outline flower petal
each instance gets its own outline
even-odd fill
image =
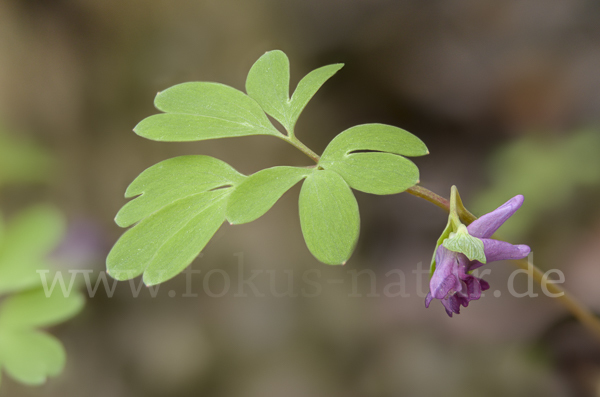
[[[453,314],[452,311],[449,309],[448,308],[446,304],[445,304],[443,300],[442,303],[444,305],[446,312],[450,318],[451,316],[452,318]]]
[[[530,252],[530,247],[526,245],[514,245],[507,242],[491,239],[484,238],[483,240],[486,258],[488,263],[493,261],[508,260],[521,259],[527,257]],[[474,269],[473,265],[470,269]]]
[[[434,298],[440,299],[444,299],[448,294],[452,290],[456,290],[461,288],[460,282],[455,275],[451,274],[444,279],[440,282],[434,282],[434,278],[431,279],[430,285],[430,289],[432,294]]]
[[[481,285],[481,290],[484,291],[488,290],[490,287],[489,283],[486,283],[488,282],[482,279],[479,279],[480,287]]]
[[[444,270],[453,267],[448,264],[453,262],[454,258],[457,254],[440,245],[437,249],[436,254],[436,269]]]
[[[457,258],[458,254],[448,250],[442,246],[439,246],[436,255],[436,268],[430,282],[430,290],[434,298],[443,299],[451,290],[456,288],[460,289],[460,285],[455,274],[455,269],[458,262]]]
[[[441,301],[446,310],[447,314],[451,317],[452,317],[452,313],[460,314],[460,304],[458,300],[457,300],[455,296],[451,296],[447,299],[444,299]]]
[[[484,264],[478,261],[471,261],[469,262],[468,271],[471,271],[480,267],[484,265]],[[492,261],[488,260],[487,260],[488,263]]]
[[[469,299],[465,297],[456,295],[455,297],[458,303],[463,306],[466,307],[467,307],[469,303]]]
[[[433,297],[431,293],[432,292],[429,292],[426,297],[425,301],[425,305],[427,309],[428,308],[430,304],[433,299]]]
[[[517,195],[493,211],[480,217],[480,218],[471,223],[467,228],[470,235],[480,238],[488,238],[492,236],[498,228],[516,212],[521,206],[524,200],[523,195]]]
[[[468,300],[476,300],[480,299],[482,291],[482,290],[479,279],[473,276],[469,276],[465,281],[465,282],[467,286],[468,296]]]

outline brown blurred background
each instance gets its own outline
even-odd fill
[[[185,154],[206,154],[220,158],[246,174],[274,165],[309,165],[309,160],[282,141],[263,136],[182,144],[150,142],[131,132],[136,123],[155,112],[152,101],[157,91],[185,81],[218,81],[242,90],[249,66],[266,51],[279,48],[290,56],[293,88],[302,75],[324,64],[342,62],[347,65],[324,86],[300,117],[296,134],[317,153],[339,132],[359,123],[380,122],[400,126],[422,138],[432,154],[416,160],[423,185],[445,196],[456,183],[466,203],[482,215],[519,192],[526,195],[521,224],[506,231],[515,243],[530,244],[540,268],[564,270],[567,288],[596,310],[600,310],[600,212],[599,139],[600,99],[600,3],[595,0],[431,0],[197,0],[0,0],[0,121],[14,137],[38,143],[56,158],[57,168],[51,183],[5,188],[0,203],[8,214],[34,202],[49,201],[61,208],[73,226],[83,222],[101,232],[99,259],[86,266],[102,271],[106,252],[123,231],[111,221],[123,203],[125,188],[142,170],[164,159]],[[201,274],[181,275],[159,287],[155,298],[146,289],[135,299],[128,282],[120,283],[112,297],[102,290],[89,300],[82,315],[52,331],[66,344],[68,363],[64,374],[39,388],[25,388],[3,377],[1,396],[205,396],[226,397],[381,396],[600,396],[600,346],[550,297],[513,298],[506,287],[512,265],[495,262],[486,278],[500,297],[489,294],[450,320],[438,302],[425,310],[422,293],[428,285],[413,272],[421,262],[427,268],[433,247],[447,220],[442,211],[407,194],[375,196],[357,193],[363,221],[359,246],[346,267],[328,267],[313,259],[302,240],[297,212],[297,185],[265,217],[247,225],[222,228],[192,267]],[[405,274],[405,296],[385,296],[385,286],[400,279],[385,275],[397,268]],[[239,296],[238,283],[253,273],[261,297],[245,286],[246,296]],[[298,296],[277,297],[271,287],[283,292],[291,285]],[[226,288],[223,274],[231,281],[230,290],[221,297],[210,297]],[[363,273],[354,286],[353,274],[371,268],[374,279]],[[307,270],[320,289],[302,281]],[[517,276],[516,290],[525,292],[527,284]],[[197,297],[185,296],[190,282]]]

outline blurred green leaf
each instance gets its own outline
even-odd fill
[[[38,331],[24,330],[17,332],[0,330],[2,333],[2,338],[0,338],[0,363],[11,377],[20,382],[29,385],[40,385],[44,383],[48,377],[56,376],[62,372],[66,359],[64,349],[59,341],[53,336]]]
[[[63,322],[73,317],[80,312],[84,304],[84,298],[80,292],[74,291],[66,296],[60,288],[54,288],[51,293],[46,294],[43,288],[29,290],[12,296],[5,300],[0,311],[0,329],[17,329],[36,328],[53,326]]]
[[[27,183],[44,181],[48,179],[53,169],[54,163],[52,158],[49,153],[37,146],[11,137],[0,130],[0,186],[13,183]]]
[[[519,210],[519,215],[503,225],[502,232],[503,237],[516,239],[528,232],[535,223],[551,210],[568,204],[579,187],[600,185],[600,137],[598,130],[589,129],[562,136],[525,136],[498,149],[492,156],[488,165],[490,182],[490,187],[479,194],[475,199],[471,208],[475,214],[484,214],[488,208],[494,208],[502,204],[501,198],[522,193],[526,198],[526,205]]]
[[[48,376],[56,376],[61,372],[65,361],[65,352],[59,341],[52,336],[35,329],[56,324],[72,317],[80,311],[84,303],[83,296],[77,292],[64,296],[57,293],[46,296],[40,287],[41,279],[38,270],[49,271],[47,257],[64,236],[64,219],[58,211],[48,206],[39,205],[20,212],[5,225],[0,221],[0,294],[14,293],[3,301],[0,310],[0,368],[4,368],[11,377],[20,382],[31,385],[38,385],[44,382]],[[13,140],[0,132],[0,185],[17,182],[37,182],[47,179],[52,168],[51,158],[46,152],[35,146]]]
[[[0,294],[17,291],[39,285],[41,276],[35,271],[49,269],[45,258],[63,237],[64,229],[64,221],[60,213],[52,207],[46,206],[36,206],[22,212],[13,218],[7,226],[0,240]]]
[[[357,202],[350,188],[341,176],[333,171],[325,170],[316,170],[306,178],[301,189],[299,201],[299,211],[302,231],[307,245],[311,253],[320,261],[332,265],[343,264],[349,259],[355,247],[359,235],[360,219]]]
[[[35,329],[56,324],[75,316],[83,308],[84,298],[78,291],[65,296],[60,289],[56,289],[48,297],[41,288],[20,293],[5,300],[0,309],[0,366],[4,367],[8,374],[15,379],[25,384],[36,385],[43,384],[48,376],[56,376],[62,371],[65,361],[65,354],[64,349],[59,341],[50,335]]]
[[[282,124],[288,132],[293,132],[296,123],[301,113],[309,101],[323,84],[341,68],[343,64],[328,65],[317,69],[306,75],[299,83],[291,99],[289,95],[290,81],[290,70],[288,57],[282,51],[274,50],[266,53],[256,61],[250,70],[246,82],[246,92],[257,101],[264,111]]]
[[[285,192],[312,172],[310,169],[284,166],[279,166],[262,170],[248,177],[236,187],[229,198],[227,208],[226,216],[230,223],[235,224],[241,224],[250,222],[265,214]]]
[[[155,100],[155,106],[166,113],[151,116],[141,121],[134,129],[137,134],[146,138],[159,141],[197,141],[211,139],[252,135],[281,135],[271,123],[257,102],[240,91],[222,84],[207,82],[190,82],[174,86],[158,94]]]
[[[326,148],[319,162],[319,166],[339,173],[352,188],[372,194],[392,194],[401,192],[418,183],[419,177],[418,168],[409,160],[401,156],[420,156],[428,153],[427,148],[420,139],[404,130],[392,126],[380,124],[367,124],[353,127],[344,131],[334,138]]]
[[[191,155],[177,157],[163,161],[143,171],[128,187],[125,194],[126,198],[137,197],[123,206],[115,218],[116,223],[122,227],[128,227],[154,213],[177,200],[211,190],[240,183],[245,177],[226,163],[213,157],[198,155]]]

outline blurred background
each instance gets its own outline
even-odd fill
[[[400,126],[422,138],[432,154],[414,160],[421,170],[421,184],[446,197],[456,183],[467,207],[480,216],[517,194],[527,197],[523,208],[501,230],[511,242],[531,245],[538,267],[564,271],[566,289],[600,312],[600,155],[600,3],[594,0],[421,1],[417,0],[168,0],[0,0],[0,121],[3,138],[36,148],[21,155],[0,140],[0,178],[28,182],[6,185],[0,193],[0,206],[8,217],[31,204],[50,201],[67,216],[76,259],[63,265],[103,272],[105,255],[122,232],[113,222],[128,184],[144,169],[160,161],[183,154],[206,154],[222,159],[246,175],[273,165],[310,165],[310,160],[282,141],[262,136],[193,143],[162,143],[145,140],[131,132],[136,123],[155,112],[153,101],[156,92],[185,81],[217,81],[242,90],[249,67],[267,50],[282,49],[291,60],[292,86],[313,68],[340,61],[346,64],[318,93],[299,120],[296,131],[300,139],[319,154],[336,134],[355,124],[378,122]],[[24,387],[3,376],[0,396],[213,396],[217,397],[390,396],[600,396],[600,345],[568,315],[558,302],[541,294],[536,299],[510,296],[507,281],[514,270],[511,264],[493,263],[486,278],[494,291],[449,319],[438,301],[424,309],[428,281],[418,269],[427,269],[435,242],[448,220],[441,210],[410,195],[374,196],[357,193],[362,219],[358,249],[345,267],[327,267],[312,258],[302,239],[297,211],[297,185],[261,219],[243,226],[223,226],[192,266],[195,273],[182,274],[154,290],[142,289],[138,296],[130,282],[120,282],[113,292],[101,287],[78,317],[51,330],[66,346],[68,364],[63,374],[40,387]],[[528,291],[523,275],[515,277],[515,290]],[[26,172],[32,161],[44,172]],[[247,282],[252,275],[257,294]]]

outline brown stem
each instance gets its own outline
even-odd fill
[[[450,203],[447,199],[419,185],[415,185],[405,191],[418,197],[422,198],[450,213]],[[468,225],[478,218],[464,208],[458,208],[459,217]]]
[[[548,292],[554,295],[573,315],[577,319],[593,333],[600,339],[600,321],[597,316],[586,307],[557,284],[548,281],[547,276],[545,279],[544,274],[541,270],[525,259],[510,261],[518,267],[526,271],[528,275],[532,277],[537,282]]]

